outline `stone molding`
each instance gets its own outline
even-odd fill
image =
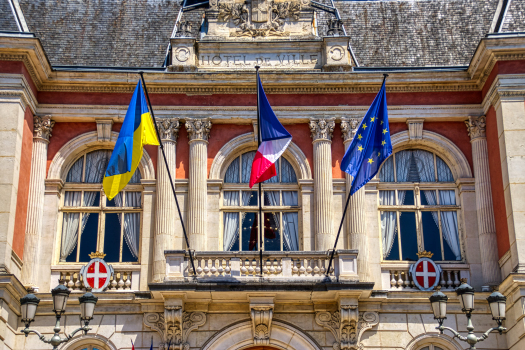
[[[212,125],[210,118],[186,118],[185,122],[185,126],[188,133],[189,142],[196,141],[208,141]]]
[[[98,141],[101,142],[108,142],[111,140],[111,136],[113,121],[113,119],[96,119]]]
[[[159,132],[161,141],[168,141],[177,142],[178,135],[180,127],[179,118],[159,118],[157,121],[158,130]]]
[[[335,126],[335,118],[333,117],[331,118],[310,118],[309,125],[313,142],[320,141],[331,141],[333,133]]]
[[[273,315],[273,311],[274,307],[272,303],[267,305],[251,305],[251,314],[254,345],[269,345],[269,341],[271,332],[271,326]]]
[[[46,115],[44,116],[34,116],[33,133],[33,138],[42,140],[48,143],[51,136],[51,132],[55,122],[51,120],[51,115]]]
[[[466,124],[468,134],[471,138],[471,142],[479,138],[486,138],[486,116],[474,117],[470,116],[468,120],[465,121],[465,126]]]
[[[147,313],[144,314],[143,321],[144,325],[159,333],[162,341],[159,347],[160,350],[167,349],[169,342],[174,349],[183,350],[189,350],[188,335],[195,329],[205,324],[207,319],[205,312],[182,312],[182,306],[167,306],[165,309],[164,314],[159,312]]]
[[[420,140],[422,139],[424,119],[408,119],[406,122],[408,126],[409,138],[411,140]]]
[[[342,138],[344,143],[351,142],[353,139],[358,128],[360,121],[360,119],[343,117],[341,120],[340,126],[342,134],[341,135]]]
[[[332,333],[336,340],[333,345],[333,350],[354,350],[363,349],[361,338],[364,332],[376,326],[379,322],[379,314],[376,312],[365,312],[357,314],[357,305],[352,306],[341,306],[341,310],[332,313],[325,311],[316,313],[315,320],[317,324],[327,329]]]

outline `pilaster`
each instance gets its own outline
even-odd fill
[[[38,277],[38,264],[37,260],[39,255],[40,238],[42,230],[42,221],[44,210],[45,182],[47,158],[47,151],[52,129],[55,122],[51,120],[51,116],[34,116],[33,145],[32,149],[31,168],[28,201],[28,207],[26,225],[26,235],[24,245],[24,265],[22,271],[22,277],[23,283],[27,286],[38,289],[36,281]]]
[[[196,250],[206,250],[206,219],[207,197],[207,150],[208,140],[212,124],[209,118],[199,119],[187,118],[185,125],[188,133],[190,149],[189,150],[189,168],[188,211],[188,229],[190,244],[190,248]]]
[[[161,282],[165,276],[166,264],[164,253],[165,250],[173,249],[173,242],[176,232],[175,218],[177,214],[175,202],[167,169],[169,169],[173,177],[175,176],[176,166],[176,145],[180,124],[178,118],[167,118],[156,121],[166,157],[168,168],[164,161],[162,151],[160,147],[158,148],[156,210],[155,221],[156,225],[155,230],[153,277],[153,282]]]
[[[491,188],[486,135],[486,119],[484,115],[480,117],[470,117],[468,121],[465,121],[469,135],[471,139],[475,180],[476,206],[481,258],[481,264],[483,277],[484,289],[489,290],[488,285],[498,285],[500,281],[500,270],[498,262],[497,242]]]
[[[332,135],[335,125],[335,118],[311,118],[309,124],[311,135],[313,141],[314,163],[314,219],[316,250],[320,251],[332,249],[334,242],[332,220],[333,212],[332,207],[333,195],[332,172],[332,166],[331,143]]]
[[[354,195],[350,197],[349,207],[347,215],[346,224],[348,232],[348,249],[358,249],[358,267],[357,271],[359,275],[359,280],[364,281],[371,281],[369,265],[369,253],[368,240],[366,228],[365,203],[365,187],[361,187]],[[341,118],[341,126],[342,136],[346,152],[352,141],[359,124],[359,119],[353,118]],[[352,182],[352,177],[346,173],[346,195],[349,195]]]

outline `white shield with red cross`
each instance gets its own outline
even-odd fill
[[[81,272],[80,272],[83,278],[83,281],[86,288],[91,288],[91,292],[100,292],[104,290],[108,285],[113,274],[113,268],[109,265],[103,260],[99,258],[95,258],[90,261],[87,265],[82,267]]]
[[[442,270],[440,266],[435,263],[435,262],[428,258],[420,258],[417,262],[412,265],[411,266],[409,271],[412,277],[414,283],[420,290],[425,291],[431,291],[436,287],[439,282]]]

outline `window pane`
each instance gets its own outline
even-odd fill
[[[92,259],[88,255],[97,251],[98,226],[99,218],[99,213],[83,213],[81,223],[82,223],[80,243],[80,249],[79,262],[88,262]]]
[[[281,251],[281,241],[279,225],[280,218],[279,217],[279,213],[264,213],[264,251]]]
[[[119,262],[120,248],[120,244],[121,226],[119,218],[121,214],[113,213],[107,213],[105,219],[105,226],[104,249],[104,253],[106,253],[105,261],[110,262]]]
[[[228,212],[223,215],[224,220],[223,241],[223,247],[224,251],[239,251],[239,212]]]
[[[280,204],[280,197],[279,199],[280,194],[279,191],[264,191],[264,205],[267,206],[279,206]]]
[[[429,349],[428,345],[427,347],[425,347],[419,350],[429,350]]]
[[[440,157],[436,156],[437,174],[439,183],[440,182],[453,182],[454,180],[451,172],[449,167],[448,166]]]
[[[237,157],[236,159],[232,161],[227,170],[225,176],[225,183],[239,183],[239,165],[240,157]]]
[[[414,195],[414,191],[412,190],[405,190],[407,191],[398,190],[398,205],[413,205],[415,204]]]
[[[134,262],[138,261],[140,242],[140,213],[124,213],[124,240],[122,258],[122,262]]]
[[[419,178],[420,182],[435,182],[436,180],[434,162],[434,154],[427,151],[419,150],[414,150],[413,152]]]
[[[108,164],[109,159],[111,156],[111,150],[100,150],[86,154],[86,167],[84,181],[86,183],[101,183]]]
[[[125,205],[126,207],[139,208],[141,207],[141,192],[134,192],[126,191],[125,194]]]
[[[412,151],[408,150],[404,150],[396,153],[395,156],[396,168],[396,172],[397,182],[405,182],[409,181],[408,178],[409,170],[412,157]]]
[[[279,183],[280,173],[279,164],[281,163],[282,157],[281,160],[277,160],[277,161],[275,164],[276,175],[267,180],[263,181],[263,184],[268,183]]]
[[[437,205],[436,191],[434,190],[423,190],[421,191],[420,192],[420,197],[421,205]]]
[[[284,158],[281,158],[281,182],[284,183],[297,183],[297,179],[296,174],[293,168],[289,162]]]
[[[256,191],[243,191],[242,194],[242,205],[245,206],[257,206],[258,204],[258,192]]]
[[[441,211],[441,222],[444,245],[444,250],[445,260],[461,260],[461,254],[458,231],[457,214],[455,211]]]
[[[418,260],[417,254],[418,250],[417,237],[416,225],[415,216],[415,212],[400,212],[401,247],[403,260],[415,261]]]
[[[258,250],[258,213],[245,213],[243,218],[242,225],[242,251],[253,251]]]
[[[62,241],[60,257],[60,261],[72,262],[76,262],[77,254],[78,232],[79,225],[79,221],[80,213],[63,213],[62,236]]]
[[[425,250],[433,253],[433,260],[442,260],[441,245],[440,236],[439,231],[438,212],[422,212],[423,237],[424,239],[424,248]]]
[[[298,192],[296,191],[284,191],[282,192],[283,200],[283,205],[286,206],[298,206]]]
[[[379,191],[379,204],[382,205],[395,205],[395,191]]]
[[[84,157],[82,157],[76,161],[70,169],[66,178],[66,182],[69,182],[78,183],[82,182],[82,173],[83,167]]]
[[[66,207],[79,207],[81,202],[81,191],[67,191],[65,192],[64,205]]]
[[[250,178],[251,174],[251,168],[255,154],[257,152],[253,151],[252,152],[248,152],[244,154],[241,156],[242,164],[242,175],[241,182],[244,183],[249,183]]]
[[[135,172],[129,182],[131,184],[140,184],[141,180],[141,175],[139,169],[137,168]]]
[[[394,174],[393,157],[389,157],[384,163],[382,166],[379,176],[379,180],[382,182],[394,182]]]
[[[238,206],[239,204],[239,192],[237,191],[224,191],[223,196],[223,205],[226,206]]]
[[[97,207],[99,206],[100,202],[100,193],[99,191],[93,192],[95,191],[85,191],[84,193],[84,197],[83,206],[92,207],[92,206]]]
[[[293,213],[283,213],[283,237],[284,235],[283,249],[286,251],[295,251],[299,250],[298,227],[298,213],[297,212]]]
[[[456,201],[455,192],[454,190],[440,190],[439,192],[440,200],[440,204],[443,205],[456,205]]]
[[[383,258],[387,260],[399,260],[399,247],[397,227],[397,216],[396,212],[381,212],[381,224],[382,242]]]

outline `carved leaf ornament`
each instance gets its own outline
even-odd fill
[[[342,325],[341,320],[340,311],[332,312],[318,312],[315,319],[317,324],[329,330],[334,336],[336,340],[333,345],[333,350],[355,350],[362,349],[361,338],[364,332],[378,324],[379,320],[379,314],[376,312],[368,312],[360,313],[357,323],[355,321]]]

